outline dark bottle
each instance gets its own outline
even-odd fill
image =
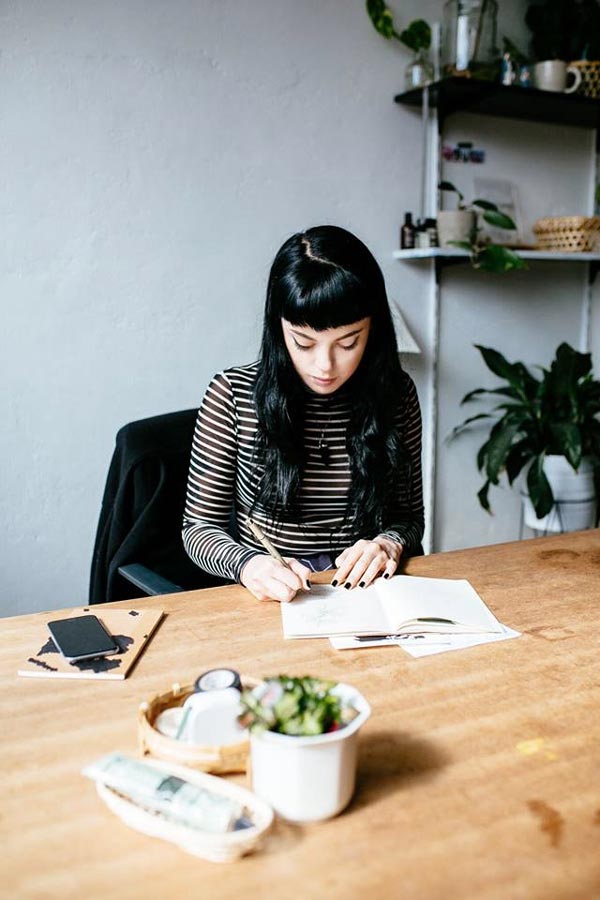
[[[401,249],[413,249],[415,246],[415,228],[412,221],[412,214],[406,211],[404,224],[402,225],[400,233],[400,241]]]
[[[438,236],[436,219],[432,218],[427,218],[425,221],[425,225],[429,238],[429,247],[437,247],[439,243]]]

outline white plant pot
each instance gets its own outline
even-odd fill
[[[469,241],[473,230],[475,226],[475,212],[467,210],[455,210],[453,211],[439,211],[437,217],[437,222],[438,238],[440,247],[448,247],[452,241]]]
[[[524,522],[527,527],[539,531],[560,533],[587,529],[593,527],[595,520],[596,504],[592,465],[588,458],[583,459],[576,473],[563,456],[552,455],[545,458],[543,469],[552,489],[555,505],[545,517],[538,520],[531,499],[523,492],[524,514]]]
[[[361,694],[349,685],[338,684],[333,692],[352,703],[360,714],[348,725],[334,732],[309,737],[291,736],[267,731],[250,735],[252,786],[255,793],[270,804],[281,817],[296,822],[316,821],[332,817],[342,811],[351,800],[355,785],[358,731],[370,715],[370,706]]]

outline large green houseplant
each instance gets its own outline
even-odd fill
[[[526,470],[527,491],[538,518],[546,516],[554,505],[553,491],[546,475],[544,464],[549,456],[563,456],[576,472],[586,458],[593,469],[596,503],[600,495],[600,382],[593,377],[591,354],[578,352],[563,342],[558,348],[549,369],[541,368],[541,377],[537,377],[521,362],[510,362],[495,349],[476,345],[489,369],[505,383],[494,389],[480,388],[469,392],[461,402],[466,403],[483,396],[503,400],[492,409],[469,417],[453,430],[451,437],[456,437],[475,422],[486,420],[493,422],[487,437],[477,453],[477,466],[486,478],[478,494],[480,505],[490,512],[488,495],[490,486],[499,484],[500,475],[505,472],[511,486],[522,471]]]

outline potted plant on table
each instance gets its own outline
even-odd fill
[[[253,790],[283,817],[296,822],[321,820],[336,815],[349,803],[354,790],[355,780],[358,730],[370,715],[370,707],[362,695],[351,686],[310,677],[296,678],[282,675],[267,679],[254,689],[244,691],[241,698],[242,712],[239,722],[250,731],[251,768]]]
[[[510,248],[490,242],[482,236],[478,223],[478,213],[481,212],[483,220],[492,226],[510,231],[516,231],[516,226],[513,220],[499,209],[495,203],[482,199],[475,199],[468,205],[462,193],[450,181],[442,181],[439,185],[440,191],[454,193],[458,198],[457,210],[439,210],[437,221],[440,247],[452,246],[466,250],[470,253],[472,264],[475,268],[493,272],[499,272],[524,268],[525,264],[522,258]]]
[[[457,437],[476,421],[491,420],[493,424],[477,455],[477,467],[485,476],[485,481],[477,496],[483,509],[491,512],[488,496],[490,486],[499,484],[500,475],[505,472],[510,485],[526,470],[525,524],[537,530],[552,531],[578,530],[598,523],[598,500],[600,493],[600,382],[593,377],[591,354],[578,352],[563,342],[558,348],[549,369],[541,368],[541,377],[536,378],[522,362],[510,362],[497,350],[476,345],[489,369],[505,382],[495,389],[479,388],[468,393],[461,402],[466,403],[483,396],[503,399],[491,411],[471,416],[454,429],[450,437]]]

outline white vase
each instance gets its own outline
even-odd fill
[[[332,691],[350,702],[360,713],[351,723],[336,731],[314,736],[293,736],[266,731],[250,735],[252,785],[253,791],[272,806],[281,817],[296,822],[317,821],[331,817],[342,811],[350,801],[355,787],[358,730],[371,714],[369,704],[356,690],[348,685],[340,684]]]
[[[543,469],[552,489],[555,503],[552,509],[545,517],[538,519],[531,501],[527,495],[523,493],[524,515],[524,522],[526,526],[537,531],[561,533],[592,528],[595,522],[596,504],[592,464],[588,458],[584,458],[576,473],[564,456],[550,455],[545,458]]]
[[[438,211],[437,220],[438,239],[440,247],[447,247],[451,245],[450,242],[457,241],[470,241],[472,233],[475,227],[475,212],[468,210],[444,210]]]

